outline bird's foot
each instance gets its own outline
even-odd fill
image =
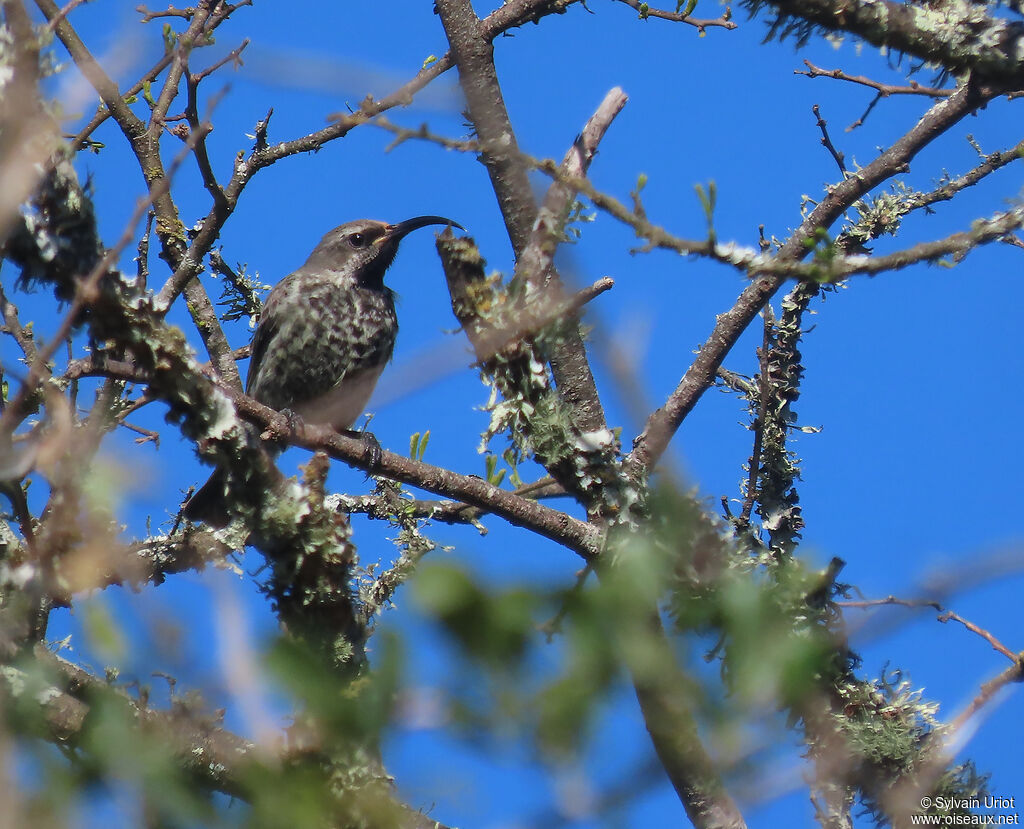
[[[361,440],[364,446],[364,458],[367,463],[367,478],[381,465],[383,454],[383,450],[380,443],[373,433],[364,430],[360,431],[345,430],[344,433],[351,437]]]
[[[287,407],[280,410],[280,413],[285,417],[287,422],[288,434],[280,437],[291,437],[297,431],[305,425],[304,421],[301,415],[293,410]]]

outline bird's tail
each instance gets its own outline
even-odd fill
[[[216,469],[203,486],[192,495],[181,509],[184,517],[193,522],[202,522],[213,528],[220,529],[226,527],[230,520],[230,515],[227,508],[226,477],[221,469]]]

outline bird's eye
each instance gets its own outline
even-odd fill
[[[348,237],[348,241],[351,246],[355,248],[361,248],[366,246],[369,241],[365,233],[357,232],[349,235]]]

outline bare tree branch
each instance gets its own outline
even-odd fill
[[[653,8],[640,0],[619,0],[637,11],[640,15],[641,19],[654,18],[683,23],[696,27],[702,35],[707,27],[720,27],[730,30],[735,29],[739,26],[732,19],[731,10],[727,7],[726,12],[718,19],[700,19],[691,17],[687,12],[671,12]]]
[[[783,245],[774,259],[779,262],[797,262],[809,253],[805,240],[812,239],[817,228],[827,228],[859,198],[905,167],[922,148],[999,93],[995,90],[968,83],[958,88],[955,94],[935,104],[914,127],[872,162],[832,188],[827,196],[811,213]],[[627,462],[639,473],[648,471],[663,453],[679,426],[714,380],[718,368],[740,335],[783,283],[782,276],[756,276],[730,310],[719,316],[713,331],[673,393],[662,407],[650,415],[643,433],[636,438]]]
[[[564,289],[552,265],[556,250],[565,233],[566,222],[576,195],[556,179],[548,190],[539,210],[528,242],[517,260],[512,282],[512,288],[530,286],[559,294]],[[571,407],[577,427],[585,433],[607,428],[606,419],[578,326],[574,326],[566,336],[555,344],[550,360],[554,378],[562,397]],[[562,162],[562,171],[566,176],[584,177],[599,144],[612,121],[627,103],[627,97],[621,89],[613,88],[605,97]]]
[[[921,95],[936,98],[947,97],[954,92],[954,88],[939,88],[923,86],[915,81],[911,81],[905,86],[882,83],[861,75],[851,75],[837,68],[829,70],[818,67],[809,60],[804,59],[803,63],[808,67],[808,71],[794,70],[794,74],[806,76],[810,78],[827,77],[865,86],[875,90],[883,97],[895,95]]]

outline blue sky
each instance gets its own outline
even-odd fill
[[[802,424],[825,427],[794,444],[803,461],[801,500],[807,525],[802,555],[821,565],[835,554],[848,563],[841,577],[871,597],[931,595],[924,579],[945,573],[952,580],[948,606],[1019,650],[1016,594],[1021,589],[1018,509],[1022,356],[1019,250],[991,247],[973,254],[957,269],[915,268],[870,279],[857,278],[816,306],[803,349],[807,371],[797,410]],[[815,41],[797,53],[791,43],[762,45],[764,23],[742,19],[734,32],[639,20],[625,4],[591,0],[592,15],[579,6],[495,42],[504,95],[523,150],[558,159],[609,88],[621,85],[631,100],[612,127],[590,172],[597,186],[625,200],[642,172],[647,215],[680,236],[702,237],[706,225],[693,185],[717,183],[717,236],[754,246],[759,223],[781,239],[799,223],[802,196],[818,199],[839,171],[820,143],[811,107],[818,103],[848,164],[865,163],[917,121],[929,102],[916,96],[882,101],[862,129],[844,132],[872,100],[870,90],[795,74],[804,60],[895,83],[901,79],[871,47]],[[205,81],[207,95],[226,85],[209,143],[214,169],[226,180],[236,152],[250,149],[252,127],[273,106],[270,141],[290,139],[323,126],[325,115],[396,87],[447,45],[427,0],[392,0],[385,4],[254,3],[218,30],[218,45],[195,55],[198,68],[250,37],[245,66]],[[484,168],[472,158],[413,141],[387,153],[390,135],[367,125],[316,153],[288,159],[257,175],[222,234],[223,256],[272,284],[299,265],[324,232],[352,218],[402,219],[419,214],[447,215],[466,226],[493,268],[509,272],[512,254]],[[724,267],[663,252],[631,256],[633,232],[600,214],[561,260],[563,271],[583,285],[609,274],[617,285],[593,304],[594,339],[633,354],[645,411],[665,400],[713,324],[743,288],[744,277]],[[487,399],[453,319],[429,232],[409,236],[388,279],[400,296],[400,344],[372,405],[373,431],[385,447],[404,452],[413,431],[433,430],[427,459],[467,473],[484,474],[476,447],[487,416],[476,409]],[[269,635],[275,622],[250,580],[222,572],[180,577],[136,597],[116,590],[80,603],[76,616],[55,617],[51,633],[76,632],[77,656],[102,662],[86,607],[106,605],[148,647],[132,668],[143,677],[156,668],[230,691],[216,648],[234,605],[253,629]],[[529,826],[551,804],[552,778],[512,737],[473,747],[437,731],[409,728],[390,741],[388,763],[402,793],[450,826]],[[868,674],[900,666],[951,716],[1007,663],[978,637],[927,612],[895,608],[873,615],[874,627],[854,639]],[[683,426],[668,458],[675,471],[709,498],[735,497],[750,444],[738,398],[712,389]],[[457,548],[447,555],[492,584],[566,585],[580,566],[570,554],[488,519],[489,537],[441,526],[431,535]],[[191,447],[167,431],[160,447],[135,448],[124,431],[107,445],[110,463],[143,458],[146,466],[120,494],[129,534],[164,521],[185,488],[204,477]],[[130,81],[162,51],[158,22],[140,28],[131,5],[95,0],[70,16],[96,56],[120,60],[119,81]],[[989,153],[1020,140],[1020,120],[999,100],[918,156],[906,179],[925,191],[944,170],[955,176],[977,163],[967,132]],[[878,254],[957,231],[1020,196],[1021,172],[1013,165],[929,216],[910,218],[901,237],[875,243]],[[109,145],[99,156],[82,154],[80,170],[90,173],[105,239],[114,241],[144,188],[116,130],[108,126],[95,136]],[[610,706],[586,772],[597,791],[652,756],[635,703],[625,687]],[[1018,697],[1010,693],[966,748],[1000,795],[1024,797]],[[813,814],[799,781],[798,750],[791,744],[771,763],[798,788],[775,798],[779,783],[755,782],[741,792],[750,826],[809,825]],[[427,690],[443,683],[452,658],[436,631],[425,630],[411,602],[403,594],[381,625],[409,633],[409,684]],[[397,123],[465,138],[454,72],[446,74],[412,108],[388,114]],[[668,784],[653,774],[650,788],[616,826],[676,826],[684,815]],[[634,396],[617,389],[606,365],[595,366],[611,422],[635,435]],[[187,223],[207,214],[208,198],[187,163],[173,191]],[[382,529],[356,522],[364,562],[393,554]],[[757,330],[740,341],[725,366],[744,373],[754,372]],[[174,647],[160,631],[180,615],[195,621]],[[362,474],[337,468],[331,478],[338,489],[363,490]],[[151,406],[135,422],[162,430],[162,412]],[[49,305],[41,294],[23,302],[22,319]],[[66,111],[91,113],[64,83]],[[702,0],[695,14],[714,18],[720,7]],[[36,319],[39,332],[56,329],[53,316]],[[229,334],[237,347],[248,340],[239,324]],[[283,463],[301,463],[305,455],[293,450]],[[973,578],[998,559],[995,575]],[[557,645],[537,659],[557,660]],[[154,257],[153,284],[164,277]]]

